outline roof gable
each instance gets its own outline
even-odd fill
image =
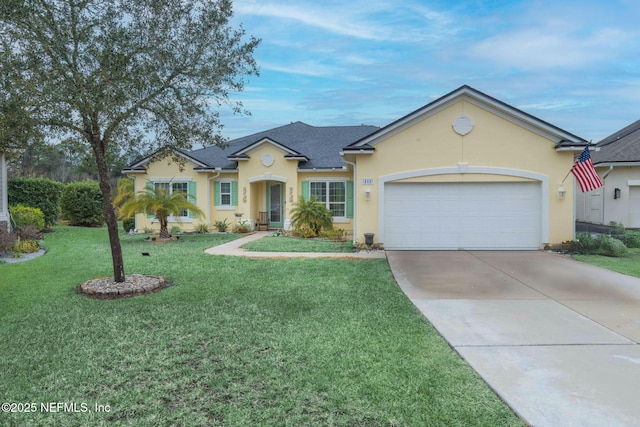
[[[369,150],[378,143],[412,126],[461,101],[467,101],[494,114],[544,137],[556,143],[558,148],[584,147],[589,144],[586,140],[546,122],[468,86],[464,85],[457,89],[393,122],[374,133],[365,137],[345,148],[345,151],[353,152],[369,146]]]
[[[288,159],[296,159],[301,160],[308,161],[308,158],[302,154],[268,137],[265,137],[252,144],[249,145],[229,155],[228,158],[231,160],[244,160],[249,158],[249,154],[253,151],[264,145],[269,145],[273,146],[277,148],[285,153],[284,157]]]

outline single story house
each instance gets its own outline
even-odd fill
[[[212,147],[178,154],[187,161],[184,169],[166,159],[143,158],[123,171],[134,178],[136,191],[143,191],[148,182],[193,194],[206,214],[205,223],[212,227],[219,220],[242,221],[253,227],[261,212],[267,212],[269,228],[290,228],[290,211],[299,196],[315,196],[333,213],[334,225],[352,233],[354,240],[362,242],[366,233],[373,233],[375,242],[393,250],[446,249],[538,249],[572,239],[574,235],[574,185],[560,185],[573,163],[574,155],[588,145],[587,141],[468,86],[463,86],[381,128],[370,126],[344,126],[316,127],[298,122],[230,141],[226,148]],[[184,230],[194,227],[199,221],[185,214],[172,220]],[[136,215],[136,229],[155,226],[146,215]]]
[[[7,177],[6,156],[4,152],[0,151],[0,227],[5,227],[10,230],[10,224],[8,206]]]
[[[586,223],[607,225],[611,222],[622,224],[628,228],[640,228],[640,119],[598,142],[596,146],[597,151],[592,152],[591,157],[597,171],[605,186],[588,192],[578,194],[576,198],[576,212],[577,220]]]

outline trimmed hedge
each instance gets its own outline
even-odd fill
[[[103,199],[98,182],[89,180],[81,182],[71,183],[66,186],[61,201],[61,209],[63,218],[69,220],[70,225],[93,227],[101,226],[104,224],[103,205]]]
[[[59,217],[60,211],[60,201],[65,185],[59,182],[47,179],[35,178],[13,178],[7,181],[8,200],[10,205],[24,205],[40,209],[44,215],[45,223],[45,227],[51,227],[55,224]]]

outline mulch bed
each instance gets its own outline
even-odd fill
[[[101,299],[116,299],[132,297],[157,292],[167,287],[171,284],[162,277],[152,276],[148,276],[137,274],[125,275],[125,281],[121,283],[117,283],[112,277],[99,278],[87,281],[78,286],[77,291],[82,294],[92,298]]]

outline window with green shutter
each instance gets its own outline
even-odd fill
[[[238,187],[236,181],[216,181],[214,185],[214,200],[215,206],[220,207],[230,207],[237,206],[238,202]]]
[[[302,192],[303,196],[307,201],[310,197],[314,197],[318,202],[323,203],[332,214],[333,218],[353,218],[353,204],[354,200],[353,193],[353,181],[302,181]]]

